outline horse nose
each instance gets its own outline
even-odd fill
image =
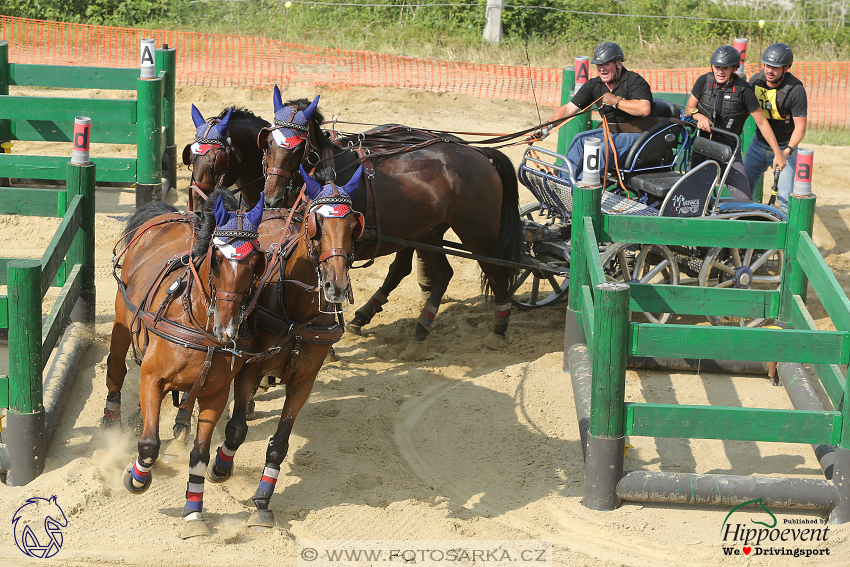
[[[272,208],[279,208],[283,206],[284,198],[281,196],[266,196],[265,203],[265,207]]]

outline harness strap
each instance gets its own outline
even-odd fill
[[[207,348],[207,354],[200,373],[196,379],[187,397],[183,400],[179,406],[179,409],[188,409],[193,406],[199,392],[203,387],[212,364],[212,358],[216,347],[211,346]]]

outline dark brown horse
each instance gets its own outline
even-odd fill
[[[108,391],[103,426],[121,426],[120,395],[127,369],[124,358],[132,344],[134,360],[141,365],[139,398],[144,427],[138,443],[138,456],[123,474],[124,485],[131,493],[142,493],[151,485],[151,470],[160,450],[159,423],[161,404],[167,392],[191,392],[186,404],[190,407],[197,397],[199,413],[196,437],[189,461],[189,480],[184,516],[187,521],[182,537],[209,533],[201,517],[204,476],[210,457],[209,451],[212,432],[226,405],[231,381],[243,364],[243,356],[253,339],[245,330],[243,322],[249,313],[254,279],[265,269],[265,257],[259,250],[257,227],[262,217],[262,202],[246,215],[239,211],[236,199],[224,188],[215,191],[204,207],[200,226],[193,232],[192,216],[177,214],[175,208],[157,202],[138,209],[129,222],[126,236],[119,245],[126,245],[114,262],[115,276],[119,283],[107,371]],[[195,244],[190,253],[186,243],[193,240]]]
[[[316,110],[312,113],[306,139],[295,147],[281,147],[271,131],[258,143],[266,149],[266,169],[285,170],[295,176],[295,163],[301,163],[305,169],[333,167],[339,184],[348,180],[361,158],[366,176],[354,200],[354,208],[364,213],[372,239],[358,246],[356,259],[367,259],[398,252],[383,285],[355,315],[348,328],[358,334],[388,300],[388,296],[411,270],[412,247],[380,239],[385,235],[434,246],[442,246],[444,233],[451,228],[469,252],[479,256],[520,263],[524,240],[518,209],[518,185],[513,166],[507,156],[497,150],[473,148],[458,138],[444,134],[438,135],[395,125],[379,128],[349,140],[349,148],[333,142],[320,127],[324,117]],[[413,359],[427,357],[427,337],[453,272],[445,254],[421,248],[418,252],[430,280],[430,292],[404,356]],[[496,305],[493,330],[483,343],[491,349],[505,346],[511,306],[508,292],[518,273],[516,268],[479,261],[483,272],[482,288],[493,293]],[[266,205],[272,207],[286,202],[285,184],[269,176],[265,188]],[[282,105],[299,109],[309,109],[307,100],[299,100]],[[362,159],[365,152],[356,151],[359,146],[372,151]],[[282,104],[276,98],[275,109]]]
[[[226,439],[218,451],[214,465],[208,469],[207,476],[212,482],[223,482],[231,476],[234,455],[247,433],[246,410],[250,396],[263,376],[275,376],[286,388],[286,396],[277,430],[269,441],[264,468],[258,489],[253,498],[257,509],[249,521],[250,525],[274,526],[273,513],[268,507],[282,462],[288,452],[289,438],[295,419],[311,392],[314,381],[331,347],[343,334],[340,304],[353,300],[348,272],[353,257],[354,242],[364,229],[363,217],[351,208],[351,195],[359,185],[360,173],[359,169],[347,186],[321,185],[304,173],[307,183],[305,191],[309,199],[304,220],[284,209],[277,211],[267,210],[259,230],[262,249],[280,251],[271,260],[277,263],[271,273],[276,280],[275,284],[265,286],[260,293],[257,311],[257,335],[253,350],[276,353],[243,366],[234,382],[234,411],[225,428]],[[291,225],[286,221],[291,213],[294,218]]]
[[[193,169],[189,192],[189,211],[199,207],[198,199],[202,201],[216,188],[236,186],[231,192],[240,192],[249,207],[257,203],[265,181],[263,153],[257,144],[258,134],[270,124],[246,109],[230,107],[221,111],[218,116],[205,120],[196,107],[192,104],[192,116],[196,131],[193,143],[186,145],[183,151],[183,163]]]

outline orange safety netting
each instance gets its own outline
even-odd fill
[[[343,88],[359,86],[385,86],[458,93],[483,98],[533,101],[535,93],[539,104],[551,107],[560,106],[563,70],[454,62],[387,55],[363,51],[330,49],[247,36],[107,27],[43,21],[0,16],[0,38],[10,42],[10,61],[20,63],[113,67],[133,67],[139,65],[139,43],[142,38],[154,38],[158,46],[168,45],[177,49],[177,85],[268,88],[275,84]],[[792,71],[805,85],[809,102],[809,124],[814,126],[847,128],[849,62],[796,62]],[[708,68],[635,70],[645,77],[654,91],[688,93],[698,76],[706,72]]]

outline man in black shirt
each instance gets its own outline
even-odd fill
[[[632,123],[638,119],[649,115],[652,107],[652,95],[648,83],[638,74],[627,70],[623,65],[624,55],[622,48],[614,42],[604,42],[596,47],[591,63],[596,65],[598,76],[586,82],[569,102],[554,112],[547,122],[573,116],[599,99],[600,111],[608,121],[617,156],[622,159],[641,134],[641,130]],[[566,156],[575,173],[574,181],[582,179],[583,153],[584,140],[589,137],[596,137],[604,141],[602,128],[579,133],[573,138]],[[551,127],[545,127],[537,131],[542,140],[551,131]],[[601,170],[604,176],[607,165],[603,146]]]
[[[792,190],[797,155],[796,151],[805,134],[807,125],[807,94],[801,81],[788,72],[793,61],[793,52],[787,44],[776,43],[769,46],[764,52],[761,58],[764,68],[750,78],[749,82],[780,147],[787,159],[787,166],[780,174],[778,188],[778,203],[780,208],[787,213],[788,199]],[[769,157],[770,148],[761,132],[757,131],[751,142],[743,161],[750,186],[754,186],[770,164]]]
[[[774,154],[773,166],[782,169],[785,165],[785,158],[778,146],[774,135],[749,84],[735,73],[740,64],[740,53],[731,46],[725,45],[716,49],[710,59],[712,71],[699,77],[696,81],[686,106],[686,111],[696,122],[699,129],[705,132],[710,132],[711,126],[730,131],[740,136],[747,116],[752,116]],[[752,200],[753,193],[745,172],[740,148],[726,180],[726,185],[732,198]],[[731,145],[727,137],[719,136],[717,141]],[[691,165],[698,165],[699,161],[694,160]]]

